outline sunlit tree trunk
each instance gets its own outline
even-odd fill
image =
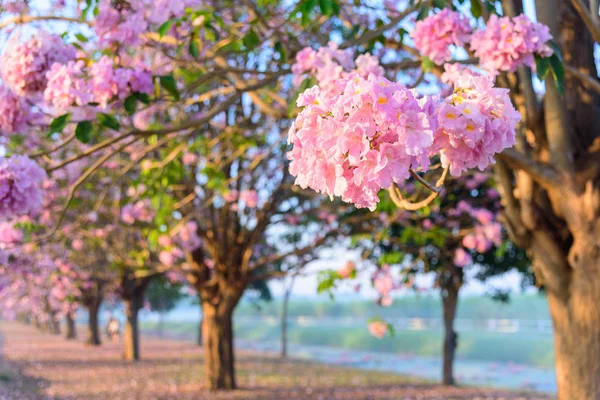
[[[124,349],[123,356],[126,361],[136,361],[140,359],[140,348],[139,325],[138,319],[139,311],[144,306],[144,299],[145,291],[154,276],[147,276],[143,278],[137,278],[133,272],[128,270],[123,273],[121,288],[126,317],[124,333]]]
[[[138,293],[137,296],[124,301],[124,303],[126,318],[124,332],[124,352],[123,356],[126,361],[136,361],[140,359],[139,342],[139,332],[138,317],[140,306],[139,302],[143,300],[143,294],[140,300]]]
[[[600,97],[590,86],[572,74],[567,75],[565,82],[565,93],[561,96],[549,73],[543,105],[539,101],[529,82],[519,75],[520,83],[511,87],[511,93],[524,118],[516,148],[503,154],[499,159],[496,171],[505,209],[505,224],[515,242],[528,250],[533,262],[536,277],[546,290],[554,328],[554,342],[559,400],[600,400],[600,157],[598,146],[600,107]],[[584,23],[569,1],[549,0],[535,0],[538,20],[547,25],[562,51],[563,60],[568,69],[597,81],[597,72],[593,56],[594,42]],[[512,14],[521,12],[523,8],[522,0],[503,0],[504,10]]]
[[[233,307],[229,306],[221,305],[216,306],[207,301],[202,301],[203,321],[203,331],[202,335],[205,352],[205,368],[208,387],[212,390],[223,389],[236,389],[234,362],[233,333]]]
[[[75,320],[72,313],[68,312],[65,317],[66,321],[66,339],[71,340],[76,339],[77,336],[76,331],[76,325]]]

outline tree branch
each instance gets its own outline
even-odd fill
[[[496,156],[499,159],[504,161],[512,167],[523,171],[531,175],[533,179],[546,189],[559,187],[564,184],[555,170],[547,164],[543,164],[529,158],[522,153],[512,149],[507,149]]]

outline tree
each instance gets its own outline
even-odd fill
[[[157,327],[157,334],[162,337],[163,333],[163,321],[164,315],[174,309],[179,301],[180,301],[186,296],[182,291],[182,286],[176,282],[179,280],[169,279],[163,276],[156,279],[150,283],[147,292],[147,297],[151,310],[159,313],[159,319]]]
[[[447,183],[439,197],[425,208],[414,212],[398,212],[393,205],[381,203],[380,208],[393,214],[389,228],[376,237],[381,241],[368,243],[370,258],[380,264],[400,264],[400,276],[395,284],[389,271],[378,271],[374,276],[375,288],[381,293],[380,304],[388,306],[392,302],[389,293],[395,289],[412,286],[416,275],[432,272],[436,274],[435,287],[439,289],[442,302],[444,335],[442,374],[442,383],[446,385],[456,384],[453,369],[454,361],[459,339],[454,324],[459,302],[459,294],[467,276],[464,269],[475,267],[478,271],[473,278],[483,280],[514,270],[529,275],[530,263],[526,256],[509,241],[497,220],[497,216],[501,209],[499,195],[493,187],[493,183],[488,174],[475,173]],[[405,188],[410,193],[406,197],[414,196],[413,183],[409,182]]]
[[[12,221],[25,215],[36,219],[42,227],[31,239],[46,239],[60,230],[66,213],[81,200],[81,191],[100,170],[118,169],[111,182],[128,179],[127,170],[144,161],[166,167],[207,131],[209,135],[233,124],[267,124],[265,116],[275,119],[278,130],[287,129],[287,117],[296,115],[293,83],[305,91],[296,103],[303,107],[290,132],[290,171],[298,184],[361,206],[375,209],[381,189],[388,189],[398,206],[415,210],[434,200],[444,180],[435,185],[427,181],[444,169],[457,176],[471,168],[485,168],[498,155],[497,174],[505,206],[507,226],[516,243],[530,250],[539,280],[546,286],[557,337],[556,346],[560,398],[599,398],[597,360],[600,316],[593,283],[598,281],[597,216],[600,207],[595,139],[599,87],[592,49],[600,37],[596,1],[579,0],[538,2],[539,25],[522,16],[500,20],[495,14],[517,15],[523,8],[518,0],[428,1],[367,5],[331,0],[291,3],[273,0],[236,3],[230,1],[178,2],[127,0],[91,0],[71,8],[58,1],[40,11],[33,2],[14,2],[3,8],[0,28],[10,36],[0,62],[2,115],[11,116],[0,124],[7,156],[0,159],[0,185],[4,191],[0,218]],[[399,198],[394,185],[414,177],[432,193],[415,203]],[[54,197],[57,181],[64,194],[62,211],[52,212],[44,207],[44,197]],[[547,84],[541,103],[535,93],[530,69],[534,67]],[[221,173],[212,174],[210,165],[201,184],[211,190],[223,185]],[[438,89],[437,76],[452,84],[452,94],[438,98],[429,94]],[[485,78],[463,71],[460,65],[474,64],[487,72]],[[227,295],[230,312],[245,282]],[[112,163],[116,154],[130,153],[127,164]],[[60,175],[77,168],[76,178],[66,183]],[[36,29],[34,38],[23,33],[25,24]],[[205,141],[201,153],[210,153],[214,142]],[[442,74],[442,63],[457,61]],[[519,118],[511,103],[518,107],[523,122],[516,128]],[[316,76],[319,86],[313,87],[310,75]],[[453,54],[451,45],[465,50]],[[218,270],[222,259],[213,259]],[[65,35],[49,34],[63,29]]]

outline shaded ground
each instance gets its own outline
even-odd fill
[[[11,399],[25,400],[58,399],[64,400],[79,399],[91,400],[102,399],[120,400],[139,399],[208,399],[212,400],[241,399],[263,400],[298,399],[332,400],[343,399],[361,400],[374,399],[432,400],[462,399],[547,400],[546,396],[506,391],[466,388],[447,388],[407,379],[393,374],[355,370],[297,361],[282,361],[276,358],[249,352],[239,352],[237,361],[239,390],[227,393],[210,393],[203,388],[202,350],[191,343],[144,338],[142,345],[142,361],[131,365],[120,359],[120,345],[108,343],[98,348],[85,347],[81,341],[68,342],[61,337],[39,333],[30,327],[2,321],[0,327],[2,354],[0,358],[0,400]]]

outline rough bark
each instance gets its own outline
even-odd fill
[[[198,326],[197,342],[198,346],[202,346],[203,344],[203,333],[202,335],[203,327],[203,315],[201,311],[201,313],[200,318]],[[201,306],[200,309],[202,312],[202,308]]]
[[[521,127],[521,137],[527,137],[527,141],[521,140],[514,155],[502,159],[496,170],[505,209],[505,223],[515,243],[529,250],[537,280],[545,286],[554,327],[554,342],[559,400],[600,399],[600,165],[598,119],[600,115],[600,98],[587,86],[572,76],[566,78],[564,96],[558,92],[550,76],[546,81],[546,92],[543,102],[543,120],[533,121],[527,117]],[[537,0],[538,20],[549,26],[552,34],[561,48],[564,62],[572,69],[596,79],[597,73],[593,58],[593,41],[583,22],[568,1],[548,0]],[[535,93],[511,88],[513,97],[523,96],[535,102]],[[528,131],[534,131],[534,137],[527,136]]]
[[[203,343],[205,354],[205,371],[207,382],[209,389],[216,390],[224,389],[228,390],[236,388],[233,339],[234,339],[232,318],[234,309],[239,298],[236,294],[234,297],[229,297],[216,304],[202,300],[203,323],[202,328]]]
[[[441,294],[443,309],[444,335],[443,357],[442,376],[442,383],[445,385],[455,385],[454,370],[453,370],[455,354],[458,342],[458,335],[454,328],[454,324],[458,302],[458,298],[459,288],[454,284],[451,283],[441,288]]]
[[[122,278],[121,288],[122,298],[126,315],[124,334],[124,347],[123,358],[128,361],[138,361],[140,358],[140,344],[138,320],[139,309],[143,308],[145,291],[153,278],[152,275],[141,278],[137,278],[132,271],[125,271]]]
[[[124,349],[123,358],[128,361],[138,361],[140,357],[139,342],[139,337],[138,316],[140,307],[139,298],[132,298],[124,301],[126,319],[124,331]],[[143,296],[142,301],[143,303]]]
[[[97,346],[101,345],[99,325],[99,310],[101,302],[100,297],[96,301],[92,301],[86,304],[85,305],[88,311],[88,337],[85,343],[92,346]]]
[[[72,313],[67,313],[66,318],[66,339],[71,340],[76,339],[77,335],[76,330],[75,318],[74,320]]]

